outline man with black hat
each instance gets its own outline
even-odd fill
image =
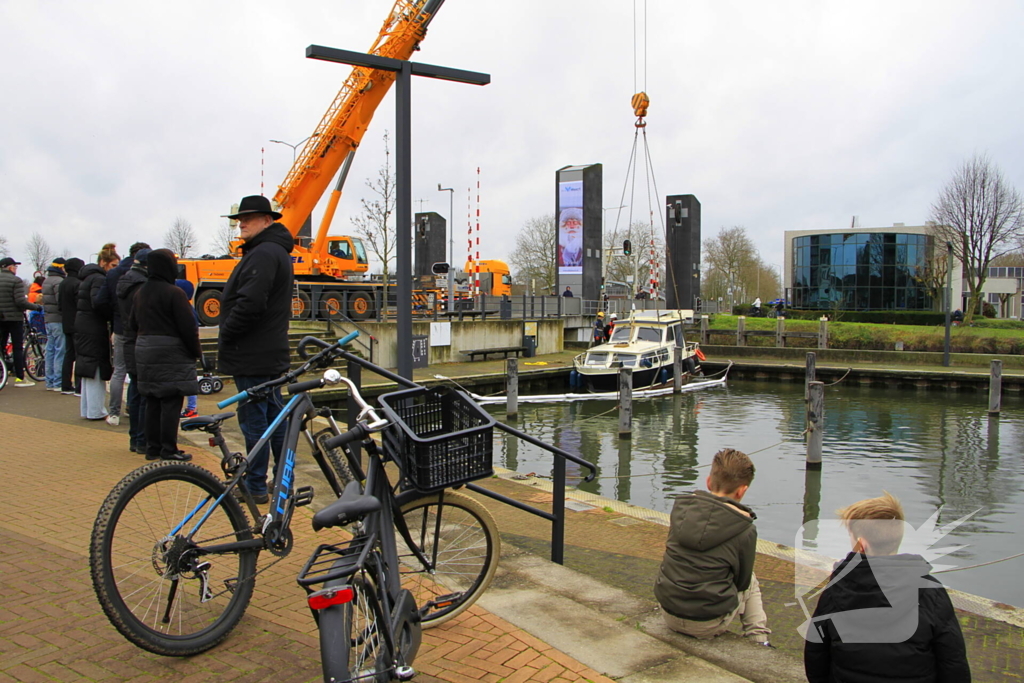
[[[288,338],[293,282],[291,254],[294,244],[293,236],[284,225],[276,222],[281,216],[264,196],[248,196],[242,199],[237,212],[223,217],[238,220],[244,256],[234,269],[222,293],[218,353],[218,363],[221,371],[234,377],[237,389],[241,392],[280,376],[289,369],[290,353]],[[245,438],[247,450],[251,450],[284,407],[279,390],[275,390],[265,401],[248,403],[238,408],[239,423]],[[266,445],[254,459],[246,475],[245,484],[259,504],[268,502],[267,481],[269,451]],[[285,427],[282,423],[269,440],[277,464],[283,448]]]
[[[24,335],[24,322],[23,312],[29,310],[43,311],[42,305],[29,302],[26,295],[24,282],[16,275],[17,266],[22,265],[13,258],[7,257],[0,260],[0,348],[5,347],[9,336],[12,342],[15,377],[14,387],[30,387],[36,385],[32,381],[24,379],[25,363],[23,343]]]
[[[64,258],[59,257],[54,259],[48,268],[42,286],[42,302],[44,307],[46,332],[45,369],[46,390],[58,392],[61,390],[61,370],[65,353],[65,347],[62,320],[62,316],[58,306],[58,288],[65,278],[64,266],[66,262]]]

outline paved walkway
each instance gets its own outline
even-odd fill
[[[26,389],[9,388],[0,393],[0,459],[5,486],[5,513],[0,521],[0,645],[0,681],[158,680],[205,681],[212,679],[239,681],[314,681],[320,679],[318,643],[314,625],[295,577],[317,541],[308,522],[309,508],[299,508],[292,528],[296,535],[295,552],[257,577],[255,594],[243,620],[222,645],[200,656],[177,659],[152,655],[126,642],[103,616],[93,592],[88,567],[88,543],[94,519],[104,497],[120,478],[146,461],[127,450],[127,429],[79,419],[77,399],[45,391],[41,385]],[[424,633],[424,644],[416,663],[417,681],[477,682],[584,681],[608,683],[610,679],[476,605],[459,618]],[[198,463],[217,472],[219,459],[202,449],[188,448]],[[261,568],[270,562],[266,552],[260,558]]]

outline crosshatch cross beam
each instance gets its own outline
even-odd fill
[[[413,75],[477,85],[490,84],[490,75],[440,66],[402,60],[311,44],[306,50],[307,58],[346,64],[359,67],[396,72],[396,215],[397,333],[397,369],[399,376],[412,380],[413,361],[412,344],[412,260],[411,256],[412,232],[411,141],[411,83]]]

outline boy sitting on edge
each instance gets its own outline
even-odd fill
[[[716,453],[706,483],[709,493],[698,491],[678,497],[673,507],[665,555],[653,590],[663,610],[666,623],[672,630],[701,639],[709,639],[724,633],[737,615],[741,618],[744,636],[760,645],[768,645],[770,633],[758,583],[753,573],[757,534],[753,521],[757,516],[741,502],[754,477],[754,467],[748,456],[739,451],[727,448]]]
[[[922,556],[914,554],[897,554],[904,535],[904,513],[898,500],[886,491],[883,496],[860,501],[836,512],[849,532],[853,550],[835,568],[820,597],[806,634],[804,659],[806,676],[810,682],[898,680],[909,683],[970,682],[971,676],[961,629],[949,597],[941,583],[930,576],[931,566]]]

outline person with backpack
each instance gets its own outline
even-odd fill
[[[79,274],[81,269],[85,265],[83,259],[72,257],[65,262],[65,279],[57,286],[57,302],[60,315],[65,347],[64,357],[61,366],[61,382],[60,386],[62,395],[80,396],[80,380],[76,379],[73,372],[76,356],[75,343],[75,323],[77,311],[77,301],[80,284]]]

